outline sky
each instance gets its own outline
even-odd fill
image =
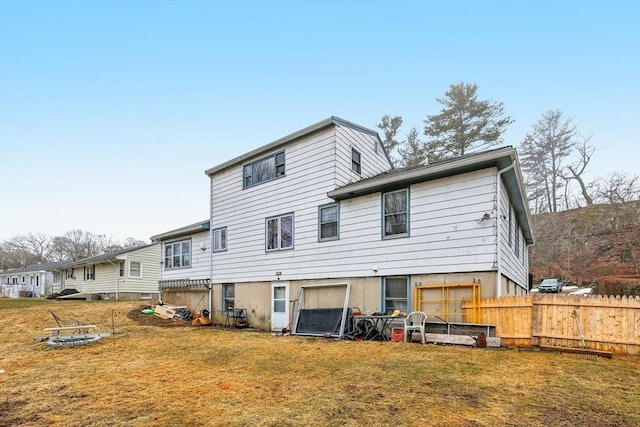
[[[146,241],[152,236],[208,218],[210,182],[203,171],[333,115],[375,130],[384,114],[403,116],[402,138],[414,126],[423,130],[425,116],[441,111],[438,101],[453,83],[476,83],[479,98],[504,103],[505,112],[515,120],[504,135],[504,145],[518,146],[547,110],[559,109],[598,148],[586,175],[588,180],[614,171],[640,174],[640,1],[206,1],[202,0],[160,1],[114,0],[108,1],[0,0],[0,240],[34,232],[57,236],[75,228],[121,240],[131,236]]]

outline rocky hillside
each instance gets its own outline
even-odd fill
[[[529,248],[530,270],[534,277],[534,283],[545,277],[560,277],[567,283],[589,285],[595,280],[607,276],[639,275],[640,265],[640,201],[610,205],[596,205],[564,212],[535,215],[532,218],[535,245]]]

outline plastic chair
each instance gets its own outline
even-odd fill
[[[426,313],[418,311],[408,314],[404,321],[404,342],[408,342],[410,338],[412,332],[416,331],[420,332],[421,342],[423,345],[425,342],[425,325],[427,318]]]

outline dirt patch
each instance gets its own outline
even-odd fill
[[[168,320],[152,314],[151,315],[142,313],[142,310],[146,308],[152,308],[149,306],[142,306],[132,310],[127,313],[127,317],[135,322],[140,325],[144,326],[165,327],[163,328],[182,327],[191,326],[191,323],[187,321],[175,319]]]

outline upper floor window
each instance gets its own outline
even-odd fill
[[[129,264],[129,277],[140,278],[142,277],[142,262],[138,261],[130,261]]]
[[[338,239],[339,225],[339,209],[338,204],[332,204],[319,207],[319,241]]]
[[[95,280],[95,265],[92,265],[84,267],[84,280],[87,281],[91,280]]]
[[[285,175],[285,152],[281,151],[250,163],[243,166],[243,188],[247,188],[260,183],[272,180],[278,177]]]
[[[165,269],[172,269],[190,267],[191,249],[191,239],[179,241],[165,244],[164,261],[164,265]]]
[[[266,250],[269,251],[289,249],[293,248],[293,223],[294,217],[292,213],[283,215],[266,219]]]
[[[408,214],[409,210],[408,199],[408,189],[404,189],[383,194],[383,238],[408,236],[409,229],[408,224]]]
[[[225,251],[227,248],[227,227],[222,227],[213,230],[213,251],[216,252]]]
[[[361,174],[361,157],[360,152],[352,148],[352,152],[351,159],[352,160],[351,169],[358,174]]]

